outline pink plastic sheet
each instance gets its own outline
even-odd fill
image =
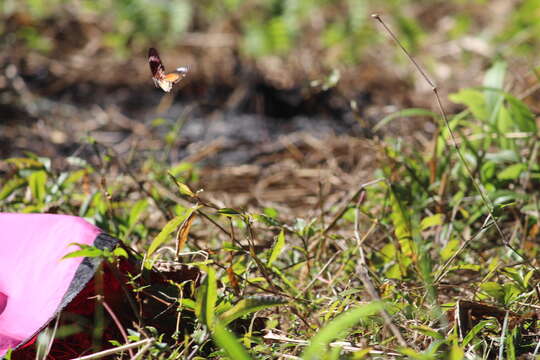
[[[101,230],[83,219],[78,217],[63,215],[41,214],[22,214],[0,213],[0,358],[9,350],[30,340],[50,322],[56,315],[84,286],[93,275],[96,263],[81,257],[62,259],[64,255],[79,249],[74,243],[93,245]]]

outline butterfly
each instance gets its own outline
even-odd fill
[[[188,69],[187,67],[180,67],[176,69],[176,71],[166,74],[164,65],[162,63],[157,50],[153,48],[149,48],[148,55],[148,60],[152,76],[153,81],[156,87],[160,87],[164,92],[170,92],[174,84],[180,81],[187,75]]]

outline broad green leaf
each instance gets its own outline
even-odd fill
[[[251,360],[251,358],[247,351],[244,349],[238,339],[220,322],[216,321],[215,325],[212,332],[212,336],[217,345],[225,351],[230,359],[235,360]]]
[[[444,214],[435,214],[431,216],[429,216],[423,219],[422,220],[420,225],[422,230],[425,230],[429,228],[443,224],[444,216]]]
[[[271,266],[272,264],[278,257],[285,244],[285,236],[283,228],[278,235],[273,247],[267,263],[267,266]]]
[[[113,254],[118,257],[121,257],[128,258],[128,254],[125,249],[121,247],[118,247],[114,249]]]
[[[398,280],[403,279],[403,278],[405,275],[403,271],[402,272],[402,267],[398,264],[394,264],[388,268],[385,272],[385,276],[389,278],[390,279],[396,279]]]
[[[503,89],[505,73],[506,73],[506,63],[502,61],[496,61],[493,65],[486,73],[484,79],[484,87],[486,88],[484,91],[485,99],[486,103],[486,107],[491,119],[495,119],[494,113],[500,105],[503,95],[501,91],[499,91]]]
[[[482,181],[486,182],[492,179],[495,175],[497,166],[495,162],[491,161],[487,161],[481,166],[480,173]]]
[[[494,298],[498,300],[502,300],[504,296],[504,291],[503,287],[499,284],[494,282],[488,282],[480,284],[480,288],[489,295]]]
[[[32,194],[34,199],[40,203],[43,203],[46,193],[46,189],[47,173],[43,170],[38,170],[40,171],[35,171],[31,173],[28,177],[28,183]]]
[[[134,227],[139,220],[140,217],[142,213],[146,210],[148,206],[148,203],[147,199],[143,199],[138,201],[132,206],[129,216],[128,223],[130,228]]]
[[[520,100],[510,94],[505,93],[505,99],[507,103],[508,109],[509,114],[514,121],[513,125],[520,131],[529,132],[536,134],[537,130],[537,125],[535,116],[528,106]]]
[[[460,240],[456,238],[451,238],[448,242],[445,247],[441,250],[440,254],[441,258],[442,261],[446,261],[452,257],[459,247],[460,245]]]
[[[527,164],[519,163],[518,164],[514,164],[507,167],[497,174],[497,179],[502,180],[514,180],[518,179],[522,172],[527,170]]]
[[[183,221],[191,215],[193,211],[194,211],[198,208],[196,207],[186,210],[183,214],[176,217],[169,221],[164,227],[159,234],[155,237],[147,251],[146,256],[147,260],[167,239],[169,235],[177,229]]]
[[[524,276],[523,280],[523,284],[525,288],[528,288],[529,286],[530,279],[531,279],[535,272],[535,269],[532,270],[531,270]]]
[[[359,322],[368,318],[376,314],[385,308],[384,304],[380,302],[372,302],[347,311],[338,316],[329,323],[324,326],[310,341],[310,344],[307,346],[302,355],[302,359],[307,360],[314,360],[323,358],[329,343],[339,337],[342,337],[344,333]]]
[[[450,95],[449,94],[449,98],[452,102],[464,105],[468,108],[477,119],[482,120],[487,120],[488,116],[488,112],[486,108],[485,97],[480,91],[472,89],[465,89]]]
[[[15,178],[8,180],[2,187],[0,191],[0,200],[3,200],[13,193],[16,190],[24,186],[27,182],[27,180],[22,178]]]
[[[89,245],[75,243],[71,245],[76,245],[80,247],[80,250],[72,251],[74,252],[69,253],[62,257],[62,259],[65,259],[79,257],[97,257],[103,255],[103,250],[100,249]]]
[[[224,325],[226,325],[238,318],[248,314],[274,306],[282,305],[288,302],[283,298],[275,296],[253,296],[241,300],[235,305],[220,315],[220,321],[222,321]]]

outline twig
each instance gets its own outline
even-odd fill
[[[146,345],[155,341],[152,337],[147,339],[142,340],[132,343],[123,345],[115,348],[109,349],[99,352],[85,356],[74,358],[71,360],[90,360],[103,358],[123,351],[135,348],[142,345],[142,346]]]
[[[450,126],[448,119],[440,98],[437,86],[434,83],[428,76],[421,66],[420,66],[404,47],[396,36],[378,14],[372,14],[372,18],[378,21],[384,28],[397,45],[401,48],[404,53],[424,79],[430,85],[435,96],[439,111],[452,140],[452,144],[456,151],[460,160],[467,172],[474,186],[481,198],[488,211],[488,215],[493,219],[493,222],[502,240],[503,244],[518,256],[525,260],[537,274],[540,274],[540,270],[533,264],[531,260],[517,251],[510,243],[500,226],[493,213],[493,204],[485,194],[484,190],[476,179],[469,165],[461,151],[454,132]]]
[[[500,340],[499,347],[499,354],[498,358],[502,360],[504,359],[503,354],[504,356],[504,344],[506,337],[506,332],[508,328],[508,321],[510,312],[507,309],[503,323]]]
[[[116,315],[105,301],[104,301],[102,296],[98,296],[98,299],[109,314],[124,339],[124,341],[128,342],[129,340],[126,332],[121,323]],[[135,357],[131,349],[128,349],[129,354],[131,358]]]
[[[141,358],[148,350],[153,344],[152,342],[149,342],[141,348],[131,359],[132,360],[137,360]],[[131,351],[131,348],[130,350],[127,351]]]
[[[263,337],[264,339],[300,345],[301,346],[307,346],[310,341],[291,338],[273,333],[274,332],[270,331],[265,335]],[[364,350],[363,348],[353,346],[350,342],[342,341],[337,341],[329,344],[330,347],[338,347],[342,348],[342,350],[350,352],[356,352]],[[398,353],[392,352],[386,352],[378,350],[370,350],[369,354],[375,355],[398,356],[400,357],[404,355]]]

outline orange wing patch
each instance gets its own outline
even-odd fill
[[[158,53],[156,49],[150,47],[148,54],[148,59],[153,81],[156,87],[160,87],[163,91],[168,92],[172,89],[173,85],[183,79],[187,74],[189,68],[183,67],[177,68],[176,71],[166,74],[164,65],[162,63]]]

